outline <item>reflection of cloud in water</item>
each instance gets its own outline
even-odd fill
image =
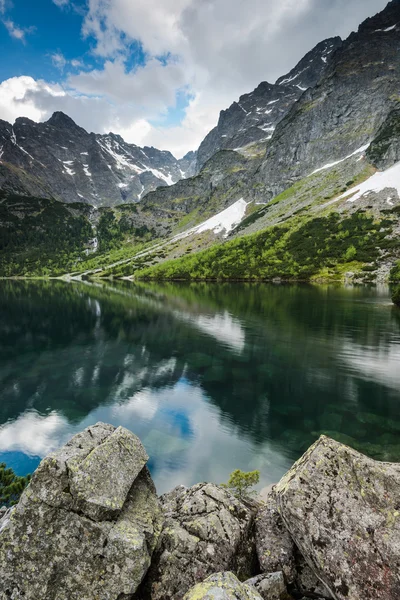
[[[152,392],[148,390],[142,390],[135,394],[124,403],[113,407],[112,413],[114,418],[122,421],[120,422],[125,422],[128,416],[137,417],[141,419],[149,421],[154,417],[157,411],[159,403]]]
[[[395,344],[385,345],[384,348],[370,348],[352,343],[348,341],[344,345],[340,356],[346,365],[351,367],[362,375],[364,379],[375,382],[396,390],[400,390],[400,344]]]
[[[180,319],[195,326],[202,331],[239,352],[243,351],[245,344],[245,334],[240,323],[237,319],[232,318],[230,314],[226,311],[222,314],[215,314],[214,316],[194,315],[174,311],[174,315]]]
[[[19,451],[32,456],[36,455],[42,457],[55,449],[65,441],[68,436],[68,432],[70,428],[67,419],[54,411],[48,415],[42,416],[33,411],[27,411],[18,417],[15,421],[9,422],[0,427],[0,451]]]
[[[255,447],[249,438],[244,437],[233,424],[222,418],[221,412],[207,401],[200,387],[192,387],[182,379],[175,387],[158,390],[145,389],[122,401],[97,408],[79,423],[72,425],[63,417],[54,412],[46,416],[41,416],[34,412],[26,412],[15,420],[0,427],[0,451],[15,450],[30,455],[44,456],[66,442],[71,436],[97,421],[109,422],[117,426],[122,424],[140,437],[148,450],[153,477],[160,494],[179,484],[191,485],[199,481],[226,481],[231,471],[236,468],[247,470],[260,468],[262,485],[277,481],[290,465],[291,460],[272,447],[267,441],[261,446]]]

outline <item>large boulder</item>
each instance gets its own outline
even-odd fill
[[[191,488],[179,487],[161,498],[166,521],[141,596],[155,600],[180,599],[196,583],[202,581],[212,573],[224,571],[234,571],[242,580],[250,577],[254,572],[255,552],[253,530],[253,509],[237,499],[230,491],[209,483],[196,485]]]
[[[145,465],[148,457],[138,438],[124,428],[99,423],[77,435],[62,448],[42,461],[17,507],[3,518],[0,533],[0,599],[27,600],[113,600],[132,597],[147,571],[163,524],[163,516],[153,483]]]
[[[259,563],[262,573],[271,573],[282,571],[288,583],[293,583],[296,576],[295,553],[295,545],[278,511],[276,499],[272,490],[268,495],[257,513],[255,520],[255,533],[256,549]]]
[[[289,596],[288,595],[283,573],[281,572],[275,572],[277,573],[262,574],[248,580],[245,583],[250,586],[256,589],[256,590],[264,600],[287,600]]]
[[[326,437],[322,436],[280,481],[275,490],[279,512],[302,554],[314,572],[327,587],[335,600],[393,600],[400,597],[400,465],[374,461],[345,446]]]
[[[241,583],[233,573],[229,572],[223,572],[221,573],[213,574],[204,581],[195,586],[184,596],[184,600],[262,600],[262,595],[261,597],[253,586]]]

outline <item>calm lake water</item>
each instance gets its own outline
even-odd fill
[[[100,286],[57,282],[35,283],[2,281],[0,285],[0,458],[21,474],[33,471],[41,458],[67,441],[72,435],[98,420],[126,426],[141,438],[150,456],[150,468],[160,494],[181,483],[190,485],[203,480],[224,482],[234,468],[261,470],[261,486],[275,482],[322,432],[379,459],[400,461],[400,310],[391,306],[388,289],[224,284],[164,285],[119,284]]]

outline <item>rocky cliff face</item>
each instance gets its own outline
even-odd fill
[[[228,109],[221,111],[217,126],[208,134],[199,147],[197,157],[197,170],[201,168],[208,159],[220,149],[234,149],[243,147],[253,142],[265,142],[271,138],[276,126],[288,112],[304,91],[310,87],[314,87],[329,64],[336,49],[340,47],[342,42],[338,36],[326,40],[320,43],[312,50],[287,74],[278,79],[275,84],[263,82],[252,92],[241,96],[238,102],[234,102]]]
[[[399,99],[400,69],[398,54],[400,35],[400,0],[392,0],[384,11],[362,24],[357,33],[353,33],[334,54],[330,63],[316,86],[307,90],[278,125],[268,146],[264,160],[258,174],[258,180],[265,186],[262,194],[265,200],[273,197],[288,187],[296,180],[329,163],[342,159],[363,146],[368,146]]]
[[[13,125],[0,120],[0,187],[14,192],[51,197],[66,202],[86,202],[96,206],[110,206],[126,202],[137,202],[148,192],[160,186],[170,185],[194,173],[195,154],[191,152],[179,161],[169,152],[158,150],[152,147],[141,148],[133,144],[126,143],[121,136],[112,133],[101,135],[87,132],[65,114],[57,111],[46,123],[36,123],[26,118],[18,118]]]

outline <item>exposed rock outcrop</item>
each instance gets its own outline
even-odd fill
[[[162,505],[166,520],[144,587],[144,597],[154,600],[180,599],[195,584],[215,572],[232,570],[242,579],[253,575],[255,554],[254,541],[252,529],[253,523],[253,510],[234,497],[229,491],[210,483],[196,485],[191,488],[179,487],[161,498]]]
[[[204,581],[195,586],[184,596],[184,600],[261,600],[262,596],[252,586],[241,583],[233,573],[229,572],[221,572],[210,576]]]
[[[393,600],[400,597],[400,465],[374,461],[339,443],[322,436],[279,482],[275,489],[279,511],[292,537],[312,570],[327,587],[335,600]]]
[[[152,554],[162,527],[163,517],[151,478],[145,465],[148,458],[138,438],[124,428],[99,423],[77,435],[61,449],[43,460],[16,508],[3,518],[0,541],[0,599],[49,600],[115,600],[131,596],[140,584],[150,564]]]
[[[199,147],[197,154],[197,169],[200,170],[207,161],[219,150],[241,148],[253,142],[264,142],[264,150],[266,142],[271,136],[278,122],[282,120],[294,104],[307,88],[315,86],[330,62],[334,52],[343,43],[339,37],[335,37],[322,41],[302,58],[298,64],[287,74],[281,77],[273,84],[263,81],[253,92],[243,95],[226,110],[221,111],[217,126],[209,132]]]
[[[260,184],[266,184],[261,194],[265,200],[273,197],[292,185],[295,180],[301,178],[326,164],[340,160],[372,141],[390,112],[397,104],[400,79],[400,64],[398,60],[398,49],[400,37],[400,0],[392,0],[382,12],[362,24],[357,33],[353,33],[334,54],[330,63],[316,86],[307,90],[278,125],[268,146],[264,160],[258,174]]]
[[[262,507],[258,512],[255,521],[255,529],[256,549],[260,568],[263,573],[272,573],[276,571],[283,571],[287,583],[293,583],[296,577],[295,554],[295,545],[279,514],[274,493],[272,491],[267,497],[265,502]]]
[[[282,572],[277,572],[275,573],[270,573],[257,576],[246,581],[245,583],[255,588],[264,600],[288,600],[288,595],[284,577]]]
[[[0,119],[0,189],[22,194],[49,197],[65,202],[86,202],[96,206],[111,206],[127,202],[137,202],[148,192],[160,186],[170,185],[195,173],[196,153],[189,153],[179,161],[169,152],[159,150],[153,147],[141,147],[125,142],[121,136],[113,133],[101,135],[87,132],[63,112],[56,112],[46,123],[37,123],[27,118],[18,118],[13,125]]]

